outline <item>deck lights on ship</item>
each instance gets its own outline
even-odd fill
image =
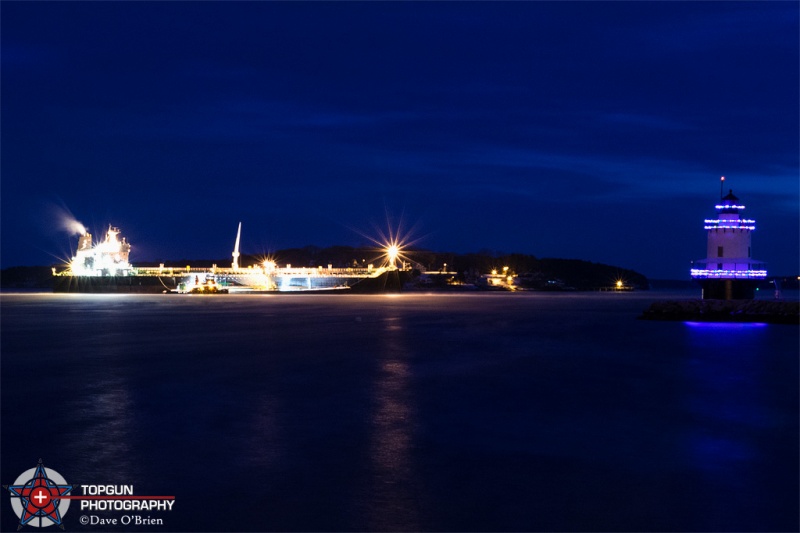
[[[391,243],[386,249],[386,254],[388,258],[388,265],[390,269],[396,269],[396,261],[400,253],[400,249],[396,243]]]

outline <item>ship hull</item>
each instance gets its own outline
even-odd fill
[[[160,277],[152,276],[54,276],[53,281],[53,292],[60,293],[160,293],[177,289],[182,278],[167,276]]]
[[[411,280],[411,271],[390,270],[392,271],[387,271],[376,277],[363,279],[356,283],[351,288],[351,292],[364,294],[373,293],[392,293],[402,291],[404,284]]]
[[[410,280],[412,273],[405,271],[387,271],[374,278],[359,278],[332,276],[301,278],[292,278],[273,289],[247,290],[253,287],[244,279],[223,281],[222,287],[230,288],[231,292],[286,293],[314,293],[327,292],[340,294],[345,293],[373,293],[400,292],[404,284]],[[140,275],[126,276],[74,276],[61,275],[53,277],[53,292],[60,293],[151,293],[180,292],[181,283],[191,283],[192,276],[144,276]]]

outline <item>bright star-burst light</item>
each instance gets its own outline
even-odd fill
[[[402,217],[397,224],[393,223],[388,213],[386,214],[386,231],[375,225],[373,225],[378,237],[366,234],[358,230],[354,230],[362,236],[371,241],[379,248],[376,250],[380,255],[384,267],[391,269],[402,268],[413,261],[407,254],[406,249],[422,239],[411,237],[416,225],[408,230],[404,229]],[[398,266],[398,261],[403,264]]]
[[[257,257],[257,265],[264,270],[265,273],[273,273],[277,269],[278,263],[278,259],[274,256],[270,254],[265,255]]]
[[[401,268],[412,261],[404,252],[405,248],[410,242],[401,238],[396,235],[391,235],[387,238],[385,235],[381,235],[381,240],[369,238],[379,246],[382,253],[381,257],[385,258],[383,266],[392,270],[398,268],[398,259],[402,263]]]
[[[396,268],[396,261],[400,252],[399,246],[392,244],[386,249],[386,254],[388,258],[389,268]]]

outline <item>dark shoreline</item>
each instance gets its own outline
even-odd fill
[[[752,323],[762,323],[800,325],[800,302],[795,301],[739,300],[711,300],[692,299],[688,300],[669,300],[653,302],[638,318],[644,320],[685,321],[710,322]]]

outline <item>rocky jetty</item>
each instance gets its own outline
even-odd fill
[[[700,321],[705,322],[750,322],[800,325],[800,302],[792,301],[744,300],[707,300],[694,299],[675,301],[656,301],[638,318],[648,320]]]

